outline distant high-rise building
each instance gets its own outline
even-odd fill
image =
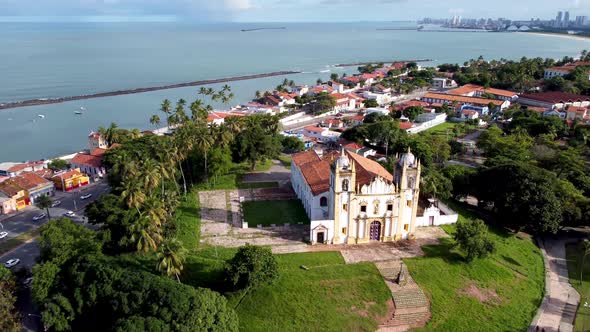
[[[566,11],[564,16],[563,23],[563,27],[568,27],[570,24],[570,16],[569,11]]]
[[[559,11],[556,17],[556,19],[555,23],[556,27],[558,27],[562,26],[563,16],[563,12],[561,11]]]
[[[577,27],[581,27],[587,24],[587,16],[576,16],[575,25]]]

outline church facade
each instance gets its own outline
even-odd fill
[[[310,243],[315,244],[357,244],[375,241],[388,242],[413,238],[416,227],[419,194],[420,172],[421,168],[420,163],[410,151],[399,156],[395,164],[394,174],[390,173],[378,163],[350,151],[343,150],[339,152],[332,152],[321,156],[312,150],[294,155],[292,160],[291,177],[293,188],[303,205],[311,221],[310,232]]]

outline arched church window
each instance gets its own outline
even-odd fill
[[[321,197],[320,200],[320,206],[322,207],[326,207],[328,205],[328,201],[326,197]]]
[[[348,191],[349,187],[349,181],[345,179],[345,180],[342,181],[342,191]]]

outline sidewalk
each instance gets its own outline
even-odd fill
[[[580,297],[576,290],[569,283],[565,249],[566,238],[562,238],[557,240],[549,239],[539,240],[539,244],[545,263],[545,296],[537,314],[529,328],[529,332],[539,331],[552,332],[561,331],[559,332],[573,331],[573,325],[577,308],[579,303]]]

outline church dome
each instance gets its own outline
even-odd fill
[[[407,167],[413,166],[416,162],[416,157],[411,152],[410,148],[408,148],[408,152],[401,155],[399,161],[399,165],[403,167],[404,166],[409,166]]]

